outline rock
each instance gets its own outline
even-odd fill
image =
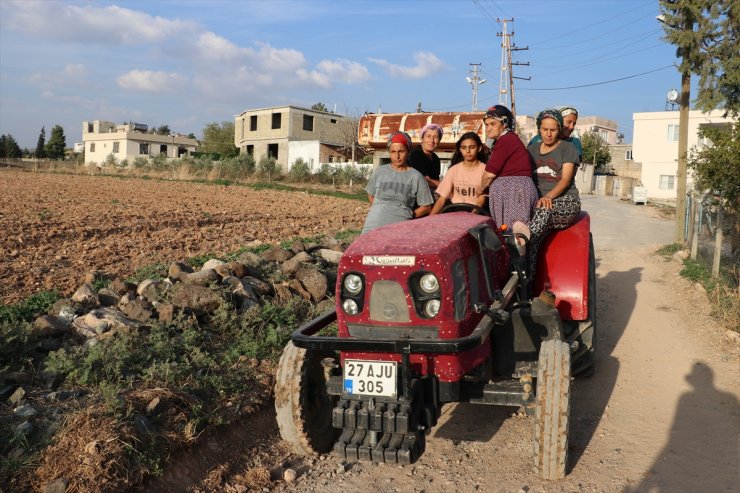
[[[62,402],[71,399],[76,399],[85,396],[87,393],[87,391],[83,389],[78,389],[76,390],[66,390],[51,392],[46,395],[46,399],[50,401]]]
[[[319,302],[326,297],[328,282],[326,277],[316,269],[312,267],[303,265],[296,273],[296,278],[310,295],[314,302]]]
[[[740,344],[740,333],[736,332],[732,330],[727,330],[725,334],[725,336],[728,340],[733,342],[737,344]]]
[[[19,371],[13,371],[9,372],[5,372],[1,374],[1,377],[4,382],[11,384],[15,384],[22,385],[27,384],[31,382],[33,378],[31,374],[27,372]]]
[[[88,308],[94,307],[98,305],[98,300],[97,296],[94,292],[91,285],[87,283],[85,283],[72,295],[71,300],[76,303],[83,307]]]
[[[33,424],[28,421],[24,421],[18,425],[15,430],[16,434],[20,434],[21,435],[26,436],[30,435],[33,431]]]
[[[43,493],[65,493],[68,485],[68,480],[65,478],[60,478],[45,484],[43,488]]]
[[[297,478],[297,472],[291,468],[287,468],[283,473],[283,478],[287,483],[291,483],[295,481]]]
[[[84,275],[83,280],[84,283],[93,284],[100,281],[109,281],[114,277],[110,274],[105,272],[95,270],[87,273]]]
[[[169,265],[168,271],[168,277],[173,281],[178,281],[182,282],[187,275],[194,272],[193,268],[187,264],[182,262],[174,262]]]
[[[290,249],[294,252],[299,253],[297,252],[302,252],[306,250],[305,246],[302,240],[295,240],[291,245]]]
[[[289,288],[305,299],[305,300],[310,301],[311,299],[311,295],[303,286],[297,279],[293,279],[288,284]]]
[[[683,264],[683,261],[689,258],[690,254],[691,253],[687,250],[679,250],[673,254],[673,259],[680,264]]]
[[[230,267],[226,264],[221,263],[223,264],[217,265],[214,269],[215,271],[222,280],[227,277],[234,276],[234,273]]]
[[[263,258],[253,252],[248,251],[243,253],[237,257],[236,261],[241,263],[247,267],[259,267],[263,262]]]
[[[97,293],[99,304],[103,306],[117,306],[121,299],[121,296],[115,291],[111,289],[107,288],[103,288]]]
[[[168,286],[160,281],[146,279],[137,286],[136,293],[148,301],[151,302],[159,301],[162,297],[162,293],[166,288]]]
[[[183,283],[190,285],[205,287],[209,286],[210,284],[219,280],[218,274],[212,269],[203,270],[189,274],[184,278]]]
[[[304,243],[305,249],[305,251],[310,252],[312,252],[317,249],[321,247],[320,246],[319,244],[315,242],[306,242]]]
[[[153,316],[153,310],[151,304],[145,299],[136,299],[122,306],[121,311],[131,319],[141,322],[146,322]]]
[[[49,390],[53,390],[57,388],[63,382],[63,377],[56,373],[50,372],[51,371],[42,370],[39,374],[39,379],[41,384],[44,389]]]
[[[248,284],[254,291],[260,295],[265,296],[273,294],[273,288],[271,284],[264,281],[258,278],[250,276],[247,276],[242,279],[242,281]]]
[[[159,282],[151,279],[145,279],[138,284],[136,288],[136,294],[140,296],[143,295],[145,289],[149,287],[152,283]]]
[[[162,322],[172,322],[175,317],[175,305],[168,303],[164,303],[157,306],[156,308],[158,320]]]
[[[146,413],[150,415],[155,413],[159,411],[160,401],[159,397],[156,397],[153,399],[147,404],[146,409]]]
[[[241,278],[246,276],[248,272],[247,267],[244,263],[237,261],[232,261],[225,264],[230,270],[235,277]]]
[[[107,307],[92,310],[87,314],[76,318],[73,322],[73,326],[77,333],[86,337],[93,337],[109,330],[124,331],[139,328],[141,324],[128,318],[121,312],[113,308]]]
[[[217,259],[211,259],[207,261],[206,261],[201,268],[201,270],[213,269],[214,271],[217,266],[218,266],[226,264],[222,261]]]
[[[8,402],[13,405],[18,405],[18,404],[24,397],[26,393],[23,387],[18,387],[8,399]]]
[[[176,284],[172,290],[172,304],[177,307],[191,309],[198,313],[210,313],[214,311],[220,306],[222,301],[220,295],[212,290],[202,286],[183,284]],[[209,271],[215,273],[214,271]]]
[[[278,246],[274,246],[261,254],[262,259],[268,262],[274,262],[283,263],[295,255],[291,251],[285,250]]]
[[[292,299],[293,295],[288,286],[283,284],[275,285],[275,293],[277,298],[281,301],[286,302]]]
[[[345,251],[341,241],[334,238],[328,237],[323,237],[319,243],[321,247],[325,249],[337,251],[341,252]]]
[[[303,251],[302,251],[283,263],[281,267],[281,271],[285,274],[289,276],[293,275],[298,270],[302,263],[306,262],[310,262],[312,259],[311,255]]]
[[[121,298],[118,304],[118,309],[122,309],[123,306],[138,298],[134,292],[130,292],[125,294],[121,297]]]
[[[31,334],[36,337],[42,338],[49,337],[59,337],[69,332],[70,331],[69,324],[57,318],[47,315],[42,315],[34,320],[32,325]]]
[[[316,313],[322,314],[328,311],[332,311],[336,310],[336,301],[329,299],[324,299],[316,305],[315,309]]]
[[[133,283],[127,282],[119,278],[115,278],[110,282],[108,289],[122,296],[123,295],[130,291],[135,291],[135,286]]]
[[[221,283],[230,287],[229,288],[233,298],[234,304],[239,312],[243,312],[259,304],[259,298],[248,283],[245,282],[236,277],[233,276],[225,278]]]
[[[322,258],[328,262],[334,264],[338,264],[340,259],[342,255],[342,252],[329,249],[319,249],[318,252],[321,258]]]
[[[65,311],[67,314],[71,312],[72,316],[69,320],[70,323],[72,318],[74,318],[74,308],[72,307],[72,303],[70,299],[62,298],[53,303],[48,309],[46,313],[52,316],[57,318],[61,318],[60,312]]]
[[[18,417],[27,418],[35,416],[38,414],[38,410],[27,404],[16,407],[13,411],[13,414]]]

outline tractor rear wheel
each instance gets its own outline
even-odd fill
[[[571,324],[573,332],[572,334],[578,336],[574,339],[579,342],[579,348],[572,358],[573,367],[572,372],[573,376],[586,377],[593,375],[595,362],[595,352],[597,339],[596,328],[596,289],[595,256],[593,238],[590,234],[589,249],[588,274],[588,285],[587,290],[588,300],[588,304],[587,308],[588,316],[586,320],[578,322],[572,321],[567,323]],[[569,343],[572,337],[568,337]]]
[[[549,340],[542,343],[539,355],[536,387],[535,410],[535,426],[534,449],[535,468],[542,478],[550,480],[559,479],[565,476],[567,461],[569,419],[570,403],[570,348],[567,343],[557,340]]]
[[[328,395],[322,360],[328,357],[336,357],[336,354],[298,348],[290,341],[284,349],[277,369],[275,385],[275,405],[277,421],[282,439],[289,443],[297,454],[305,456],[331,451],[338,432],[332,425],[332,412],[337,400],[336,396]]]

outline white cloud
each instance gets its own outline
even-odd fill
[[[83,78],[87,76],[87,71],[86,67],[82,64],[66,64],[64,71],[65,76],[72,78],[79,79]]]
[[[128,9],[114,5],[103,7],[92,5],[68,5],[54,1],[35,1],[26,0],[9,2],[5,6],[7,18],[5,24],[10,28],[52,39],[84,42],[88,44],[142,44],[162,41],[172,37],[194,31],[198,25],[191,21],[172,20],[150,15],[141,11]]]
[[[130,90],[152,92],[167,92],[179,89],[187,82],[187,78],[181,74],[158,71],[136,70],[132,70],[116,78],[117,82],[120,87],[124,89]]]
[[[225,60],[234,59],[243,54],[243,50],[236,45],[224,38],[209,31],[200,34],[195,44],[200,57],[206,59]]]
[[[406,79],[420,79],[438,73],[446,68],[445,64],[433,53],[425,52],[416,52],[413,57],[417,65],[409,67],[394,64],[384,59],[369,58],[370,61],[386,69],[390,76],[395,77],[400,77]]]

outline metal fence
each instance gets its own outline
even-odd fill
[[[727,207],[721,196],[692,192],[687,195],[687,243],[690,248],[691,258],[702,264],[711,272],[713,277],[720,276],[733,287],[737,289],[740,272],[740,215],[738,211]]]

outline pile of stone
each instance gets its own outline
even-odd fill
[[[245,252],[235,260],[227,262],[215,259],[205,262],[197,271],[183,261],[175,261],[169,266],[167,278],[161,279],[147,279],[135,284],[117,278],[111,279],[101,272],[88,273],[80,286],[70,299],[60,300],[44,315],[33,321],[33,334],[40,339],[54,339],[72,331],[87,339],[89,345],[111,336],[117,332],[137,329],[152,321],[171,322],[181,313],[197,316],[208,316],[225,303],[230,303],[237,312],[244,313],[266,302],[287,302],[297,296],[315,304],[320,312],[334,307],[332,299],[336,277],[336,265],[347,245],[332,238],[327,238],[318,243],[294,242],[288,250],[274,245],[260,253]],[[96,292],[92,286],[101,281],[108,281],[108,286]],[[54,350],[54,342],[48,340],[45,349]]]

